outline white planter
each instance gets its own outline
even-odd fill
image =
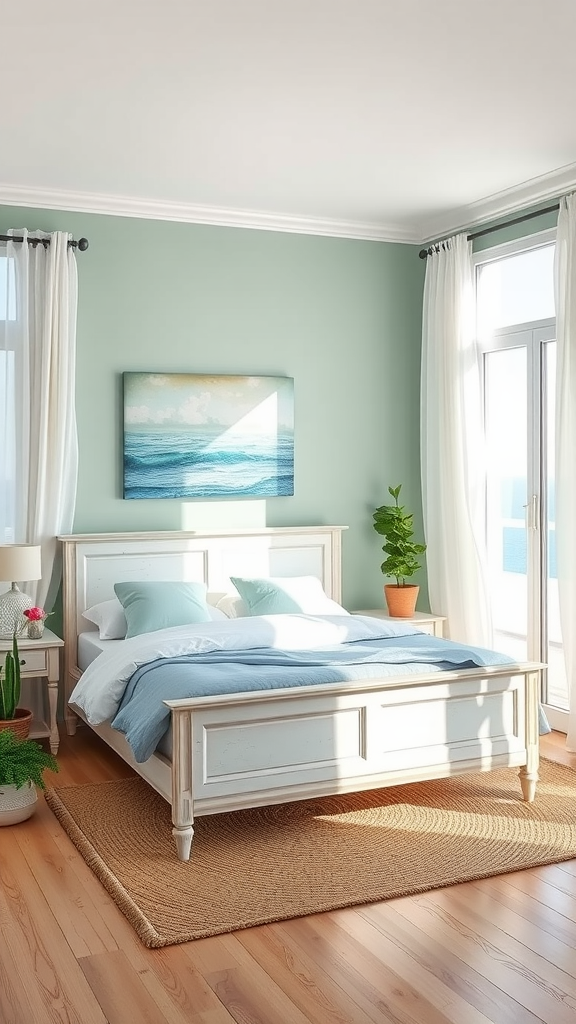
[[[0,785],[0,826],[9,825],[24,821],[34,813],[38,797],[35,785],[30,782],[19,788],[13,785]]]

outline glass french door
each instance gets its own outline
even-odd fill
[[[488,559],[488,578],[495,648],[519,660],[540,660],[547,663],[542,697],[552,726],[563,729],[568,702],[560,626],[555,544],[554,421],[556,359],[555,326],[553,316],[530,322],[526,313],[549,313],[552,300],[552,246],[545,247],[549,250],[503,258],[501,268],[493,263],[479,269],[478,306],[483,377],[486,454],[486,539]],[[488,270],[488,279],[482,287],[482,269]],[[530,256],[530,265],[521,262],[524,256]],[[543,290],[541,279],[547,274],[547,284]]]

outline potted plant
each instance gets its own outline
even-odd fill
[[[384,591],[390,616],[406,618],[414,614],[419,588],[417,584],[405,583],[422,567],[418,556],[425,552],[427,545],[414,542],[413,513],[409,512],[398,502],[402,484],[396,487],[388,486],[388,491],[394,499],[395,505],[381,506],[373,512],[374,528],[378,534],[385,537],[386,541],[382,548],[387,557],[381,566],[382,573],[386,576],[395,578],[397,583],[384,585]]]
[[[21,690],[20,660],[16,635],[13,635],[12,652],[6,652],[4,668],[0,667],[0,731],[10,729],[20,738],[27,738],[32,720],[32,711],[18,707]]]
[[[58,772],[58,765],[54,756],[43,749],[35,740],[18,738],[11,729],[0,731],[0,826],[12,824],[25,820],[34,812],[37,800],[36,786],[45,789],[43,773],[46,769]]]

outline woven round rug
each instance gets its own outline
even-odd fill
[[[354,794],[270,806],[197,818],[190,862],[177,861],[169,805],[139,778],[46,790],[47,802],[78,849],[147,946],[158,947],[274,921],[412,894],[469,880],[576,858],[576,770],[542,759],[535,803],[525,804],[522,799],[517,769],[505,769]]]

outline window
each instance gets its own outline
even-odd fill
[[[485,501],[489,583],[495,647],[516,658],[547,661],[543,699],[549,709],[551,724],[562,729],[568,702],[560,626],[555,551],[554,514],[554,421],[556,352],[553,272],[554,234],[549,232],[474,255],[476,276],[477,334],[481,354],[487,463]]]

